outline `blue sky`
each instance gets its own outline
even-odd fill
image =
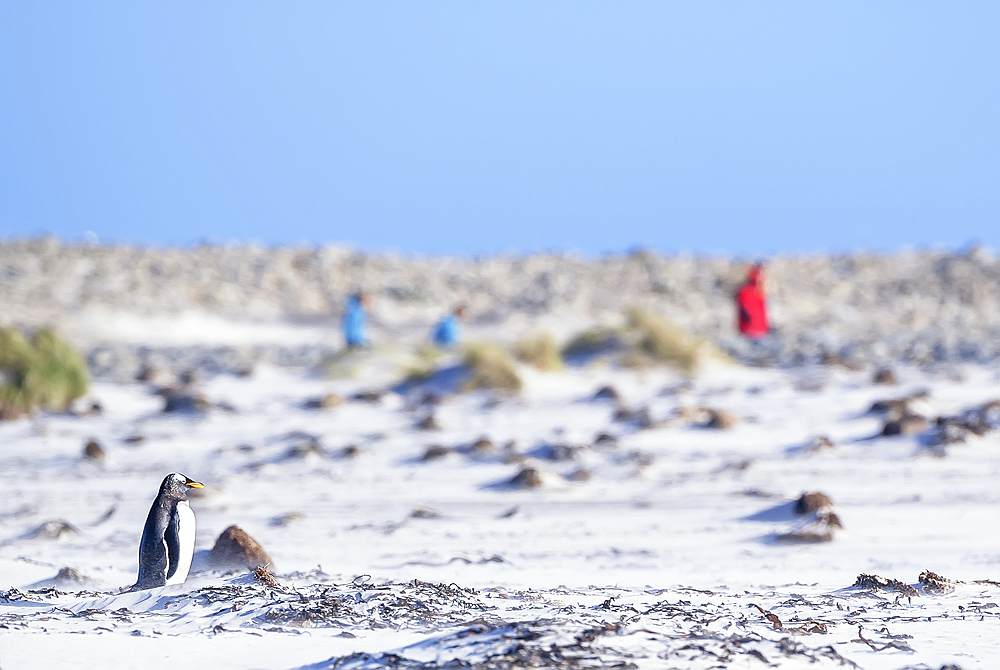
[[[634,248],[746,255],[935,246],[958,247],[974,240],[1000,248],[1000,4],[985,2],[533,2],[482,3],[186,2],[0,3],[0,238],[50,233],[73,240],[92,230],[103,241],[188,245],[202,240],[343,243],[370,250],[460,254],[569,249],[601,254]]]

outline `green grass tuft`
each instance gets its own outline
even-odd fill
[[[645,355],[658,362],[666,363],[688,373],[695,372],[708,358],[713,357],[719,360],[727,360],[726,356],[710,343],[692,335],[679,326],[663,318],[649,313],[639,308],[633,307],[626,312],[627,327],[639,335],[635,352],[629,358],[635,368],[636,354]]]
[[[465,351],[464,364],[469,368],[471,375],[469,379],[463,386],[462,390],[489,389],[514,393],[519,393],[522,387],[522,382],[508,354],[499,346],[491,344],[468,345]]]
[[[50,328],[39,328],[28,341],[20,331],[10,328],[0,328],[0,372],[2,379],[0,386],[0,418],[11,419],[44,408],[64,412],[74,400],[87,392],[89,381],[86,365],[81,356],[60,336]]]
[[[560,350],[554,339],[550,334],[546,333],[535,337],[522,340],[514,344],[513,351],[515,358],[524,363],[544,371],[557,371],[563,369],[563,362]]]

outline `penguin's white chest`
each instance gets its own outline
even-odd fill
[[[189,572],[193,555],[196,531],[196,521],[195,516],[189,505],[188,501],[179,501],[176,507],[173,520],[177,525],[177,535],[179,542],[179,556],[177,568],[173,575],[167,580],[165,584],[180,584],[184,582]]]

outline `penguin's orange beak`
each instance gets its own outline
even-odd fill
[[[203,489],[204,485],[201,483],[189,480],[186,483],[187,486],[193,488]]]

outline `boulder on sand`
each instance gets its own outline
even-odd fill
[[[212,568],[221,570],[234,569],[251,569],[261,566],[269,565],[273,568],[273,561],[258,542],[236,525],[231,525],[221,533],[211,551],[209,558],[209,563]]]

